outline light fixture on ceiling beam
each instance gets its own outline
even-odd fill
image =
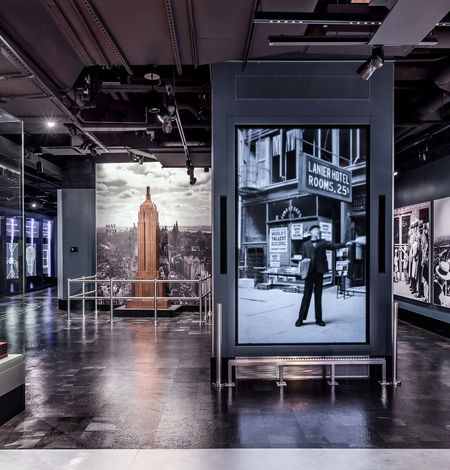
[[[258,24],[279,24],[330,25],[343,25],[366,26],[379,26],[383,23],[384,17],[371,15],[353,14],[329,13],[323,13],[311,12],[305,13],[283,12],[255,12],[253,23]]]
[[[384,50],[382,46],[377,47],[373,48],[371,57],[368,58],[365,63],[360,66],[357,71],[358,75],[363,79],[368,81],[375,71],[380,68],[384,65]]]
[[[303,46],[358,46],[367,45],[371,38],[367,37],[345,36],[295,36],[280,35],[276,36],[269,36],[269,46],[284,46],[288,47]],[[438,44],[437,38],[433,36],[427,36],[416,46],[433,46]]]

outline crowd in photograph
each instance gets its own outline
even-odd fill
[[[408,233],[408,242],[402,245],[396,246],[394,250],[394,283],[398,283],[402,281],[408,285],[411,296],[424,301],[429,301],[429,264],[430,236],[429,223],[425,223],[421,220],[417,220],[410,225]]]

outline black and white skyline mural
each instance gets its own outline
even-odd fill
[[[160,231],[160,268],[161,278],[174,279],[195,279],[211,274],[211,252],[210,173],[197,172],[197,184],[191,186],[185,168],[164,168],[157,162],[140,165],[132,163],[114,164],[96,164],[96,213],[97,235],[97,271],[100,278],[134,279],[137,267],[137,225],[138,211],[146,196],[146,187],[150,186],[151,198],[157,207]],[[190,296],[195,295],[194,288],[187,284],[173,284],[175,290],[171,295]],[[118,285],[116,294],[131,295],[131,284]]]

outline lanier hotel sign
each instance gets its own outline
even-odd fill
[[[322,195],[348,202],[352,202],[352,189],[351,172],[327,162],[308,155],[305,155],[300,168],[299,191],[306,191],[310,193]]]

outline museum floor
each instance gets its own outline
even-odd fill
[[[290,382],[282,394],[273,382],[241,381],[228,400],[227,391],[218,393],[209,387],[210,336],[208,329],[200,329],[192,315],[162,320],[156,334],[152,323],[145,319],[120,319],[111,327],[105,314],[96,319],[88,316],[84,322],[77,314],[69,328],[65,316],[57,307],[57,302],[50,291],[28,295],[23,308],[18,300],[7,300],[0,305],[0,330],[7,333],[7,338],[13,345],[24,324],[26,333],[26,384],[27,410],[0,427],[0,449],[61,448],[134,448],[281,448],[450,448],[450,340],[405,323],[400,324],[400,375],[404,384],[396,390],[388,388],[384,394],[378,384],[363,380],[341,381],[334,394],[322,380]]]

